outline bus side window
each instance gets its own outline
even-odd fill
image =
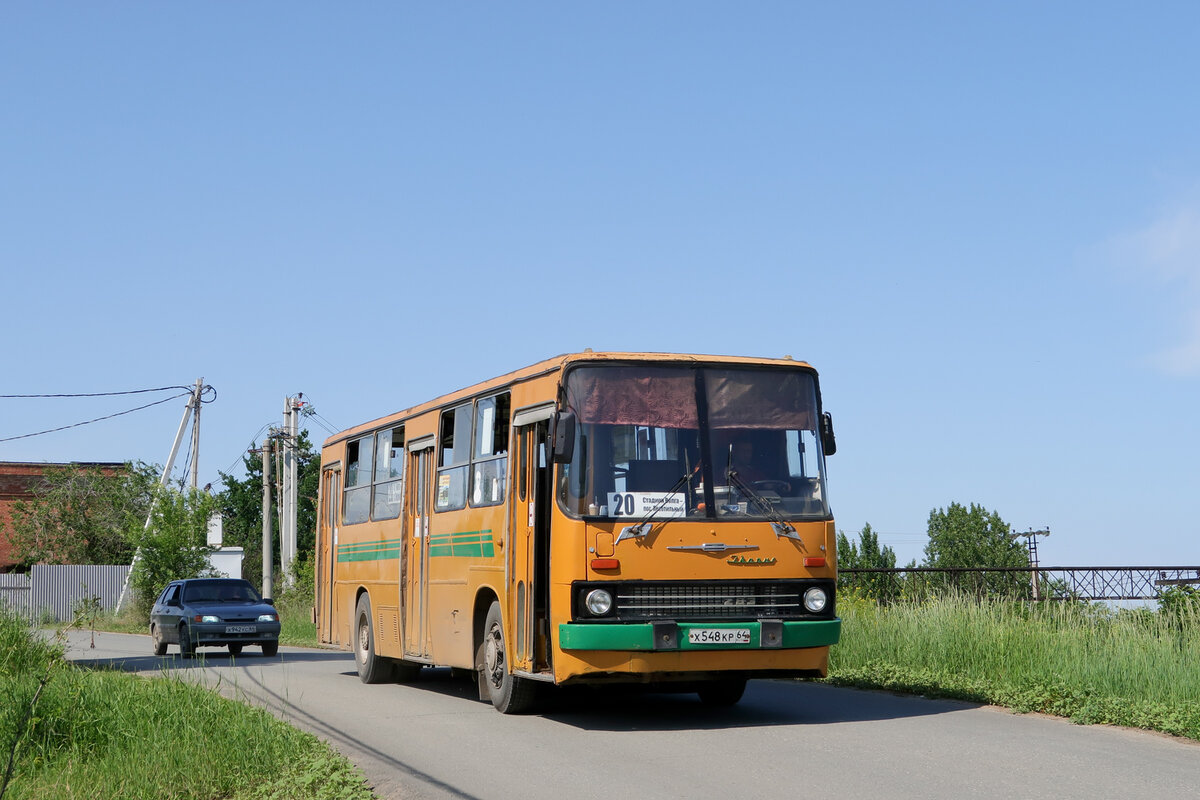
[[[346,482],[343,507],[343,522],[348,525],[367,521],[370,513],[374,436],[367,436],[349,442],[347,446],[347,459]]]
[[[472,403],[468,403],[443,411],[439,439],[439,457],[434,508],[438,512],[464,508],[466,504],[467,485],[467,475],[469,467],[471,443]]]

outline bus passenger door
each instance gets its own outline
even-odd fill
[[[410,502],[406,504],[406,516],[405,537],[401,555],[401,578],[404,607],[404,655],[425,659],[431,654],[428,645],[428,590],[429,516],[432,509],[432,495],[433,473],[432,467],[433,437],[415,444],[409,454]]]
[[[516,453],[510,529],[513,533],[509,554],[510,560],[508,596],[510,605],[509,614],[513,622],[512,640],[515,645],[511,658],[515,669],[531,672],[543,671],[549,667],[548,610],[549,584],[549,537],[550,467],[547,449],[548,423],[542,420],[516,429]]]
[[[322,505],[319,523],[319,543],[317,549],[316,606],[319,626],[318,635],[319,641],[329,643],[334,641],[334,620],[339,618],[336,613],[336,572],[338,537],[338,528],[341,493],[341,474],[340,465],[323,470],[321,491]]]

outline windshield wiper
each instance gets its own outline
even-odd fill
[[[770,522],[778,538],[787,538],[802,541],[801,537],[796,531],[773,506],[770,502],[759,494],[739,477],[737,470],[727,469],[727,481],[747,497]]]
[[[643,537],[648,534],[651,526],[650,522],[657,514],[673,497],[685,483],[690,485],[690,480],[699,470],[700,464],[696,468],[685,472],[665,494],[663,498],[645,515],[634,525],[623,527],[614,543],[614,547],[623,540]]]

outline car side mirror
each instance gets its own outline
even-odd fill
[[[273,598],[263,598],[263,602],[274,607],[275,603]]]
[[[830,414],[827,412],[822,414],[821,421],[821,437],[824,453],[827,457],[835,454],[837,450],[836,439],[834,432],[832,418]]]
[[[556,463],[569,463],[573,456],[576,433],[576,418],[573,412],[564,410],[556,413],[552,420],[550,435],[552,454],[552,460]]]

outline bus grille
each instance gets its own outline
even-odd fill
[[[696,620],[763,618],[781,619],[808,616],[801,604],[801,593],[811,584],[766,582],[749,584],[709,583],[651,583],[647,584],[625,583],[618,588],[616,605],[618,619],[651,619]]]

